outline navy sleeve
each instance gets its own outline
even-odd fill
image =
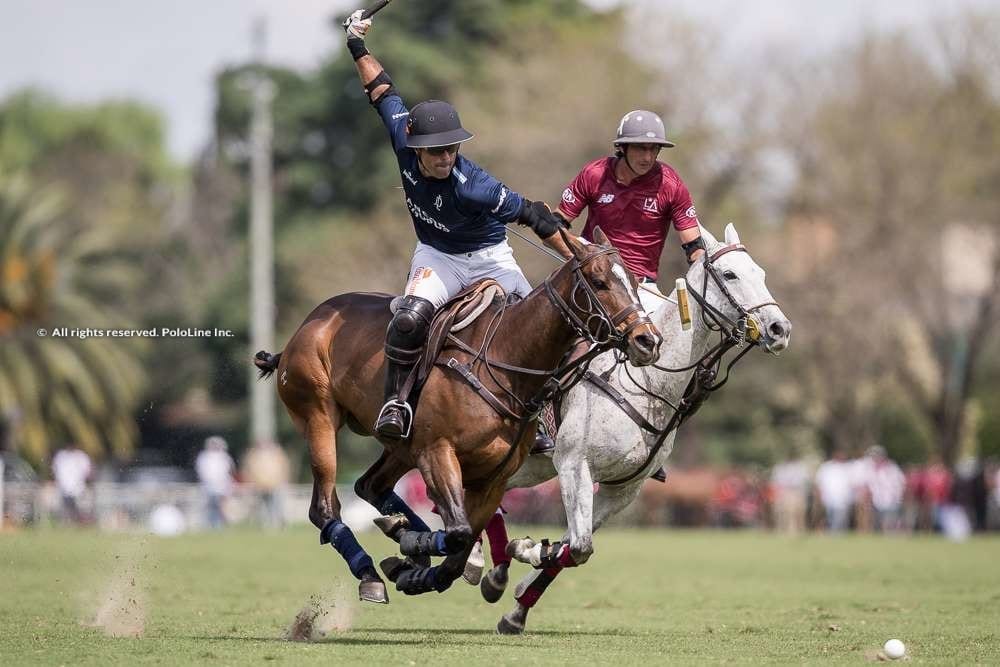
[[[492,217],[504,223],[514,222],[519,216],[523,207],[523,197],[515,191],[511,190],[485,171],[477,166],[473,165],[472,173],[463,190],[464,198],[476,204],[478,208],[487,210]]]
[[[389,133],[393,148],[397,152],[406,147],[406,128],[409,111],[398,94],[390,93],[382,96],[377,105],[377,110]]]

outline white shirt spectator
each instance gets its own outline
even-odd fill
[[[795,492],[806,492],[809,482],[809,468],[805,461],[801,460],[794,460],[782,463],[775,466],[772,471],[771,480],[774,486],[784,491]]]
[[[83,450],[76,448],[65,448],[58,451],[53,459],[52,468],[54,478],[61,494],[68,497],[77,498],[85,491],[87,480],[91,473],[91,462],[89,457]]]
[[[213,449],[205,448],[199,454],[195,463],[196,472],[199,480],[209,494],[224,496],[230,493],[233,482],[234,461],[226,451],[221,449]]]
[[[874,464],[868,475],[868,488],[874,508],[879,511],[885,511],[896,510],[901,506],[906,484],[905,476],[897,464],[891,460],[885,459]]]
[[[853,462],[833,460],[828,460],[820,465],[816,473],[815,482],[823,505],[827,508],[836,508],[841,509],[850,507],[853,500]]]

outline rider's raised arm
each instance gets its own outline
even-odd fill
[[[357,10],[345,21],[344,26],[347,36],[347,47],[354,61],[362,85],[371,104],[377,109],[390,135],[394,150],[398,150],[405,146],[406,122],[409,114],[393,84],[391,79],[377,59],[366,48],[364,38],[372,24],[370,18],[361,20],[360,16],[363,10]]]

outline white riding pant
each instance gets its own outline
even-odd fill
[[[514,293],[523,297],[528,295],[532,289],[513,256],[512,249],[505,239],[500,243],[477,251],[453,254],[444,253],[428,245],[418,242],[412,261],[408,279],[404,294],[421,297],[430,301],[436,308],[441,306],[450,298],[463,289],[483,278],[494,278],[508,294]]]

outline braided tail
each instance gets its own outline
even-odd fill
[[[273,355],[263,350],[257,353],[254,358],[254,365],[260,370],[258,379],[265,379],[274,373],[280,361],[281,356],[281,352]]]

